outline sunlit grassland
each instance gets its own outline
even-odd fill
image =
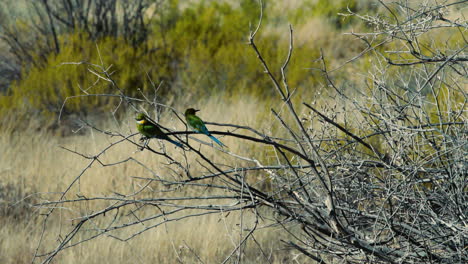
[[[60,199],[60,195],[87,165],[90,161],[66,150],[61,147],[92,156],[111,143],[121,139],[90,131],[65,137],[58,137],[49,132],[32,129],[19,132],[3,127],[1,131],[0,142],[2,156],[0,160],[2,195],[2,224],[0,234],[3,238],[0,243],[1,261],[5,263],[24,263],[30,261],[39,240],[43,216],[39,215],[37,208],[26,205]],[[64,251],[57,258],[58,263],[102,263],[106,262],[125,263],[145,263],[182,261],[192,263],[197,261],[196,255],[206,263],[221,262],[235,247],[239,241],[240,213],[217,213],[196,218],[184,219],[159,226],[125,242],[104,236]],[[123,142],[108,150],[102,158],[103,163],[114,163],[130,157],[135,160],[114,166],[104,167],[96,163],[84,173],[65,198],[72,199],[108,196],[112,197],[134,193],[149,181],[137,177],[150,178],[155,176],[135,161],[141,162],[156,172],[161,177],[175,180],[173,173],[165,168],[168,161],[147,151],[139,151],[136,146],[128,142]],[[253,98],[246,98],[235,103],[219,104],[219,98],[205,100],[193,106],[204,109],[199,115],[210,121],[253,126],[266,132],[270,129],[271,115],[254,110],[263,109],[268,105]],[[48,224],[43,247],[50,249],[57,245],[57,238],[73,225],[73,219],[86,212],[90,213],[97,206],[107,203],[90,201],[87,206],[77,206],[68,204],[54,213]],[[255,238],[268,256],[273,255],[274,263],[290,262],[296,255],[277,240],[288,235],[271,228],[256,233]],[[270,149],[249,144],[234,138],[220,137],[231,152],[250,158],[259,158],[259,155],[249,156],[254,148],[265,153],[261,162],[276,158]],[[112,120],[103,120],[95,125],[110,131],[119,131],[125,134],[135,133],[133,116],[130,112],[118,125]],[[201,151],[214,161],[219,162],[231,159],[231,166],[249,165],[248,161],[240,159],[236,160],[209,146],[202,146]],[[168,197],[167,187],[160,184],[151,184],[139,197]],[[257,245],[247,243],[245,259],[247,263],[256,263],[264,261]],[[167,127],[184,130],[183,125],[170,114],[162,114],[161,120]],[[136,226],[108,234],[125,238],[145,226]],[[201,192],[202,188],[183,187],[176,193],[189,196],[194,192]],[[163,147],[176,157],[182,155],[182,151],[165,142]],[[188,162],[195,171],[203,171],[192,154],[188,153]],[[253,215],[247,211],[243,214],[244,228],[252,225]],[[247,181],[268,182],[268,174],[262,173]],[[161,141],[153,140],[149,146],[159,150]],[[146,214],[157,214],[156,208],[146,208]],[[130,220],[129,212],[121,211],[120,216]],[[270,220],[261,221],[260,226],[270,225]],[[195,135],[199,140],[208,141],[203,135]],[[84,231],[77,239],[92,233]],[[100,219],[96,225],[108,219]],[[113,218],[112,213],[105,218]]]
[[[180,114],[188,107],[200,109],[199,115],[206,121],[250,126],[263,133],[279,137],[288,136],[269,109],[274,109],[289,124],[293,124],[282,101],[278,98],[270,80],[247,42],[248,33],[258,16],[258,9],[246,14],[239,11],[235,1],[228,1],[236,12],[227,8],[209,4],[195,11],[185,13],[175,26],[168,28],[165,36],[156,30],[145,48],[135,48],[119,39],[106,38],[91,42],[81,33],[59,35],[63,48],[60,54],[49,56],[43,67],[32,68],[24,78],[11,86],[16,94],[0,97],[0,223],[0,263],[30,263],[40,239],[44,216],[32,205],[60,199],[62,193],[80,174],[92,160],[72,152],[91,157],[122,138],[107,136],[88,128],[77,131],[78,125],[72,123],[80,115],[99,128],[128,135],[136,132],[132,110],[120,107],[115,120],[111,113],[120,100],[93,96],[69,99],[62,109],[65,98],[82,93],[84,88],[89,93],[116,93],[115,89],[104,82],[94,85],[97,77],[89,73],[86,65],[60,65],[64,62],[86,61],[112,67],[115,73],[112,77],[124,92],[139,98],[152,98],[158,84],[162,87],[157,93],[158,102],[174,109]],[[324,123],[318,127],[303,102],[316,104],[333,119],[360,136],[372,131],[352,130],[365,118],[362,113],[348,111],[350,105],[342,104],[320,70],[322,65],[318,58],[323,55],[336,86],[364,105],[371,97],[373,84],[368,76],[398,76],[393,84],[400,85],[400,81],[411,82],[414,74],[424,74],[386,67],[378,54],[370,52],[342,68],[342,64],[359,54],[366,47],[360,40],[343,32],[364,30],[363,23],[355,23],[352,28],[337,28],[345,19],[329,21],[327,8],[322,16],[302,14],[297,10],[320,12],[299,1],[278,4],[268,3],[265,10],[265,20],[257,38],[259,47],[276,77],[287,55],[289,43],[289,21],[293,27],[294,50],[287,72],[293,102],[306,129],[315,137],[325,130],[336,128]],[[239,212],[211,214],[164,224],[124,242],[111,237],[127,238],[147,225],[136,226],[116,231],[63,251],[57,256],[56,263],[195,263],[201,260],[206,263],[221,263],[235,248],[241,239],[240,230],[252,225],[253,213],[246,210],[242,216]],[[83,174],[66,195],[66,199],[98,197],[117,197],[134,193],[150,183],[137,197],[167,197],[174,194],[167,192],[168,187],[150,180],[154,175],[148,168],[167,179],[180,179],[182,171],[167,165],[168,160],[145,150],[141,151],[132,143],[124,141],[109,149],[99,159],[105,165],[128,161],[112,166],[106,166],[96,163]],[[278,156],[273,148],[251,143],[236,138],[220,136],[220,140],[239,158],[227,155],[219,149],[189,141],[214,162],[237,167],[274,164]],[[267,256],[273,256],[273,263],[290,263],[303,257],[280,242],[287,234],[274,228],[262,229],[272,221],[263,218],[255,235],[258,244],[249,241],[245,247],[245,263],[262,263],[265,259],[260,252],[260,246]],[[107,205],[109,201],[89,201],[86,206],[68,204],[51,215],[40,253],[54,248],[80,216],[90,213],[98,206]],[[189,165],[194,173],[208,173],[193,153],[184,153],[169,143],[152,140],[150,146],[157,150],[162,148]],[[423,39],[433,44],[448,45],[455,50],[462,42],[462,35],[454,29],[443,29],[435,39]],[[157,115],[147,104],[140,107],[171,130],[185,130],[185,126],[169,110]],[[256,188],[268,189],[270,178],[265,172],[249,173],[248,182],[257,182]],[[92,223],[99,227],[115,215],[88,224],[77,240],[93,234]],[[188,196],[196,192],[203,192],[203,188],[186,186],[177,190],[175,194]],[[251,132],[210,125],[211,130],[226,130],[247,134]],[[169,42],[170,53],[160,47],[160,41],[164,37]],[[131,212],[119,211],[121,219],[132,220]],[[384,153],[378,139],[374,137],[368,141]],[[158,209],[145,207],[145,215],[158,214]],[[389,50],[398,49],[401,43],[394,42],[384,47]],[[196,139],[212,144],[206,136],[194,135]],[[64,110],[60,126],[56,120],[60,110]],[[181,9],[192,7],[190,1],[182,2]],[[320,148],[327,150],[327,143],[321,143]],[[139,135],[130,139],[138,142]],[[205,25],[223,25],[211,28]],[[225,9],[230,11],[226,20]],[[451,108],[442,104],[443,110]],[[155,51],[148,55],[147,49]],[[453,95],[447,91],[447,98]],[[311,1],[325,3],[329,1]]]

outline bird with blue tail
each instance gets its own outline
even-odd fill
[[[183,147],[182,143],[175,141],[168,137],[168,135],[161,130],[158,125],[149,118],[143,113],[137,113],[135,118],[138,131],[147,139],[154,138],[166,140],[177,146],[181,148],[183,148]]]
[[[197,115],[196,117],[196,112],[200,111],[201,110],[196,110],[192,108],[188,108],[185,112],[185,116],[187,124],[196,132],[204,134],[211,138],[212,140],[222,147],[228,147],[225,145],[210,133],[206,127],[204,122]]]

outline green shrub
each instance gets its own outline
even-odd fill
[[[270,81],[252,50],[247,44],[249,32],[258,24],[259,9],[256,1],[242,0],[237,6],[232,3],[213,1],[205,1],[182,8],[176,0],[165,3],[158,15],[151,25],[151,34],[146,42],[137,46],[130,44],[122,38],[106,37],[94,41],[84,32],[59,35],[60,53],[48,55],[45,65],[32,65],[22,79],[11,84],[11,97],[0,98],[0,112],[11,109],[37,113],[47,116],[56,116],[66,98],[73,96],[91,94],[118,94],[116,88],[102,80],[96,83],[97,77],[88,71],[89,65],[63,65],[64,62],[84,61],[95,64],[105,63],[105,67],[112,65],[112,77],[118,86],[126,94],[132,96],[141,96],[140,90],[147,95],[153,92],[147,73],[155,84],[164,83],[159,95],[168,97],[201,98],[210,94],[235,98],[239,95],[268,96],[275,92]],[[315,89],[313,83],[322,78],[319,72],[309,70],[313,60],[319,57],[319,46],[315,43],[295,47],[288,70],[288,78],[291,89],[302,89],[301,94],[305,96],[311,95]],[[287,55],[289,45],[287,27],[285,31],[270,33],[260,32],[257,38],[258,46],[273,73],[279,77],[279,70]],[[63,109],[67,113],[88,114],[91,108],[94,113],[115,108],[119,101],[118,97],[83,96],[68,100]],[[323,0],[310,6],[311,14],[300,10],[295,16],[297,20],[304,19],[320,14],[327,16],[335,16],[335,8],[346,6],[343,0],[338,6],[325,5]],[[267,12],[275,6],[270,2],[266,7],[263,24],[268,24],[271,16]]]

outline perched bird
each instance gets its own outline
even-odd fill
[[[143,113],[138,113],[135,118],[136,119],[137,127],[138,131],[144,136],[149,139],[150,138],[154,138],[163,139],[168,141],[174,144],[179,147],[183,148],[183,145],[179,142],[175,141],[171,139],[152,121]]]
[[[195,131],[206,135],[222,147],[226,147],[226,146],[209,132],[204,123],[195,113],[199,111],[192,108],[188,108],[190,109],[186,109],[185,114],[186,121],[189,126]]]

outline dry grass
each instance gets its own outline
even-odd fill
[[[30,263],[38,242],[43,218],[37,208],[26,206],[21,201],[26,197],[25,202],[31,204],[57,199],[89,161],[65,150],[61,146],[86,154],[93,155],[116,139],[89,131],[82,135],[59,137],[46,132],[29,131],[20,133],[4,127],[0,131],[0,150],[2,154],[0,161],[0,184],[2,188],[0,218],[2,222],[0,232],[0,263]],[[234,249],[240,238],[240,213],[230,214],[213,214],[208,216],[187,219],[162,225],[126,242],[104,236],[61,252],[57,258],[55,263],[193,263],[200,262],[199,258],[205,263],[219,263]],[[105,167],[93,165],[67,195],[68,200],[80,196],[92,197],[101,196],[112,196],[114,192],[125,194],[133,192],[143,183],[132,176],[153,177],[149,172],[134,162],[129,162],[116,166]],[[211,100],[190,106],[201,108],[200,116],[209,121],[230,123],[254,126],[263,131],[269,130],[271,118],[266,114],[256,115],[252,113],[264,113],[260,109],[268,110],[272,106],[249,97],[234,103],[215,98]],[[99,203],[90,203],[85,206],[69,206],[67,210],[57,210],[48,225],[42,249],[53,249],[73,225],[72,218],[79,216],[85,212],[91,212]],[[278,230],[270,228],[259,231],[255,238],[273,263],[291,263],[295,259],[302,259],[297,253],[287,249],[278,239],[287,237]],[[103,162],[114,162],[132,157],[164,175],[170,177],[163,164],[164,160],[146,151],[137,151],[136,147],[129,143],[122,143],[108,151],[103,158]],[[245,249],[245,263],[253,263],[266,262],[255,243],[249,242]],[[230,138],[220,138],[233,152],[246,155],[256,146],[249,146]],[[128,133],[135,131],[132,117],[130,113],[119,129],[111,122],[105,124],[108,129]],[[219,151],[204,145],[201,150],[216,161],[224,161],[229,158]],[[165,115],[160,118],[167,127],[182,127],[176,119]],[[165,196],[163,186],[151,185],[152,191],[143,194],[149,196]],[[165,144],[166,149],[175,155],[181,155],[182,151],[169,144]],[[131,228],[111,234],[126,237],[136,230]],[[244,212],[244,227],[252,224],[252,215],[248,212]],[[198,190],[180,189],[181,193],[190,193]],[[154,140],[149,144],[158,149],[158,141]],[[235,164],[242,165],[247,161],[237,160]],[[204,136],[195,136],[208,142]],[[11,208],[21,208],[13,213]],[[189,157],[190,162],[195,162],[193,157]],[[78,236],[86,236],[85,232]],[[269,224],[264,222],[259,225]]]

